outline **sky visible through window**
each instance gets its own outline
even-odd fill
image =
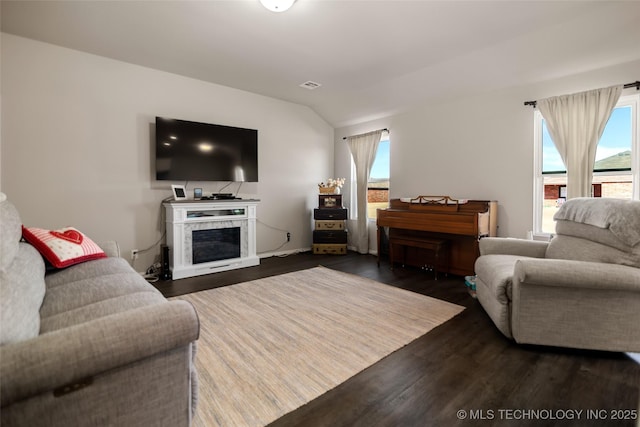
[[[373,164],[370,175],[370,179],[375,179],[379,180],[384,179],[389,179],[390,175],[390,159],[389,155],[390,149],[390,142],[388,139],[380,141],[377,151],[376,158]]]
[[[632,116],[632,108],[629,106],[619,107],[614,109],[604,131],[596,151],[596,161],[612,156],[625,151],[631,150],[632,132],[631,120]],[[542,132],[543,144],[543,172],[565,172],[566,169],[556,148],[548,132],[545,121],[543,120]]]

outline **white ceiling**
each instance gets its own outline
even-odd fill
[[[273,13],[263,8],[257,0],[176,1],[1,1],[1,27],[4,32],[252,92],[309,106],[333,126],[340,127],[386,116],[425,102],[542,81],[640,59],[640,1],[553,1],[299,0],[287,12]],[[321,87],[312,91],[298,86],[309,80],[320,83]]]

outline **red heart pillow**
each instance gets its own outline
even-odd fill
[[[94,242],[78,230],[72,227],[69,227],[57,230],[49,230],[31,227],[29,228],[22,226],[22,232],[24,239],[36,248],[46,260],[50,262],[55,268],[62,268],[87,261],[106,257],[104,251]]]
[[[58,238],[77,244],[81,244],[83,240],[83,236],[80,232],[75,229],[67,229],[63,232],[55,230],[48,232],[52,235]]]

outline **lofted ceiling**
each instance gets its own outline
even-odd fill
[[[640,59],[640,1],[526,1],[340,0],[297,0],[290,10],[280,13],[269,12],[256,0],[164,1],[13,1],[1,0],[1,28],[4,32],[305,105],[314,110],[334,127],[341,127],[387,116],[424,103],[471,93],[483,93],[501,88],[533,83]],[[311,90],[298,86],[307,81],[321,83],[319,88]]]

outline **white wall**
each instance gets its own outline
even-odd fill
[[[333,174],[333,128],[307,107],[233,89],[2,33],[1,96],[2,104],[1,189],[18,208],[25,225],[47,228],[75,226],[97,241],[116,239],[127,256],[132,248],[142,249],[152,245],[162,236],[161,201],[171,195],[170,182],[158,182],[153,179],[151,136],[156,115],[189,120],[259,129],[259,183],[243,184],[238,195],[262,199],[258,211],[257,249],[262,255],[311,248],[311,209],[317,205],[317,184]],[[142,255],[135,265],[138,270],[146,269],[160,251],[158,247],[149,254]],[[188,190],[200,185],[206,194],[218,191],[224,183],[189,183]],[[278,248],[286,239],[286,230],[292,233],[292,242]],[[238,186],[234,183],[224,191],[235,192]]]
[[[448,195],[458,198],[497,200],[499,204],[498,229],[499,236],[525,237],[527,231],[533,228],[533,108],[524,106],[522,102],[635,81],[640,78],[640,61],[635,61],[547,82],[472,96],[434,105],[423,105],[406,112],[373,122],[336,129],[335,152],[337,157],[349,156],[341,137],[382,128],[389,128],[391,141],[390,196],[394,198],[422,195]],[[345,160],[336,159],[336,175],[344,176],[350,173]]]

